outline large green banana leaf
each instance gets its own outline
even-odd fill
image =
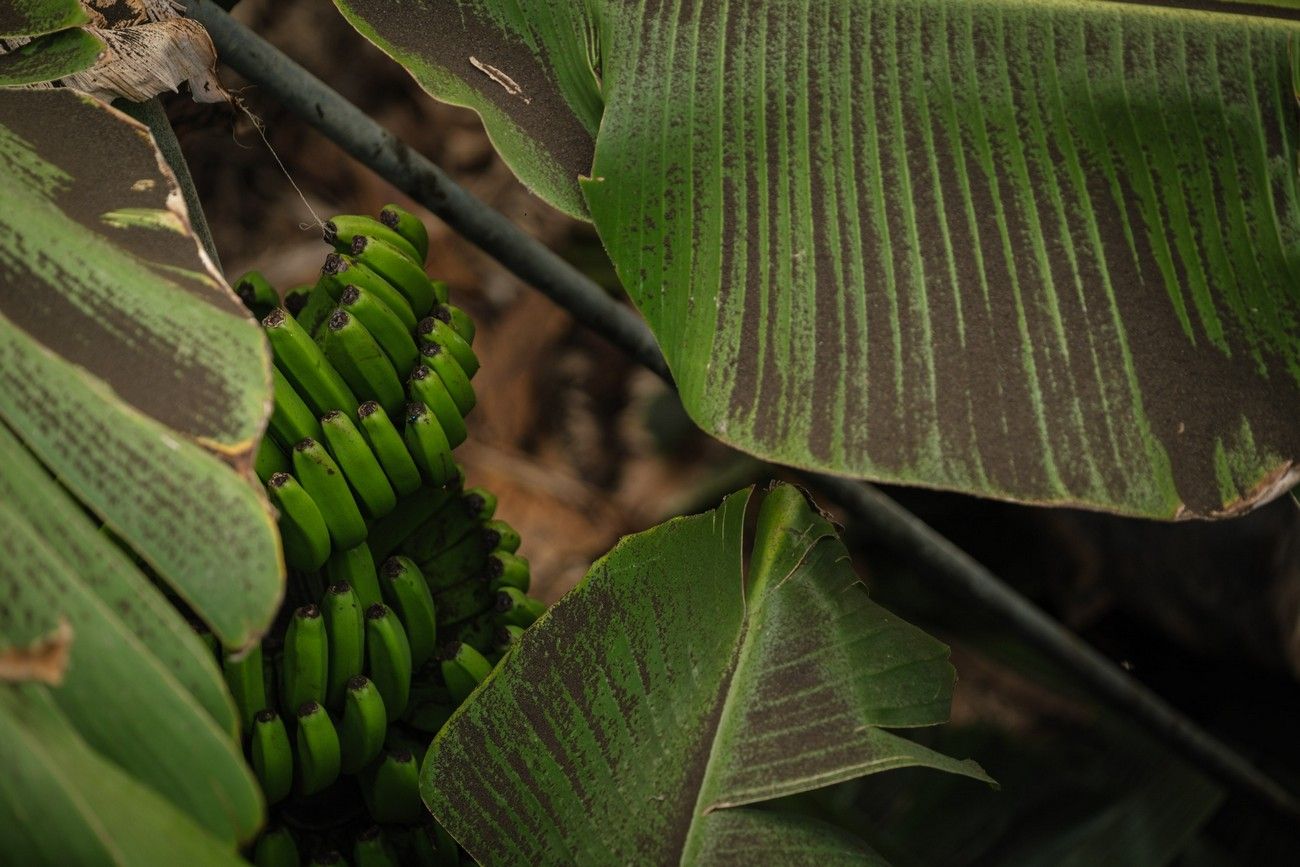
[[[284,589],[278,537],[268,508],[251,477],[250,453],[265,424],[269,400],[269,354],[259,329],[208,261],[190,229],[175,185],[144,127],[105,105],[67,91],[0,91],[0,269],[0,416],[68,489],[131,546],[228,646],[244,646],[266,629]]]
[[[93,65],[104,50],[104,43],[97,36],[78,28],[70,28],[56,33],[38,37],[18,48],[0,56],[0,86],[13,86],[47,82],[79,72]]]
[[[750,490],[731,495],[716,511],[673,521],[625,540],[593,566],[583,583],[546,613],[435,738],[423,767],[422,792],[437,819],[483,864],[837,863],[879,862],[862,842],[802,817],[758,807],[764,801],[891,768],[921,766],[988,780],[977,765],[938,754],[885,729],[928,726],[946,722],[955,677],[945,646],[871,602],[832,526],[793,488],[781,485],[765,496],[752,547],[745,551],[744,528]]]
[[[37,36],[88,23],[89,17],[81,5],[80,0],[9,0],[0,7],[0,38],[24,37]]]
[[[1071,504],[1158,517],[1229,514],[1270,499],[1300,478],[1300,217],[1295,3],[1171,6],[1094,0],[756,0],[648,2],[621,0],[335,0],[357,29],[407,67],[433,96],[478,110],[498,150],[525,183],[562,211],[592,219],[628,291],[660,342],[691,416],[713,435],[764,458],[837,473],[1033,502]]]
[[[268,629],[283,593],[283,568],[275,522],[250,470],[251,454],[269,411],[269,356],[262,335],[197,243],[172,174],[144,126],[106,105],[69,91],[0,91],[0,402],[0,680],[17,681],[0,695],[0,739],[19,753],[0,787],[0,848],[23,863],[98,863],[227,862],[262,823],[265,808],[256,781],[242,760],[236,715],[213,656],[177,608],[205,622],[229,648],[244,647]],[[65,652],[40,671],[24,665],[33,648],[53,641]]]

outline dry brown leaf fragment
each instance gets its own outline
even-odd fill
[[[55,630],[23,647],[10,647],[0,651],[0,682],[16,683],[29,682],[39,682],[54,686],[60,685],[68,666],[73,635],[71,624],[66,618],[61,618]]]

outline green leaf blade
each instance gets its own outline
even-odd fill
[[[89,17],[78,0],[13,0],[0,9],[0,38],[35,36],[90,22]]]
[[[96,36],[84,30],[74,28],[39,37],[20,47],[0,56],[0,86],[5,87],[47,82],[79,72],[92,66],[104,50],[104,43]]]

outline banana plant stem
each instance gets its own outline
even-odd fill
[[[646,324],[636,313],[453,180],[287,56],[230,17],[211,0],[185,0],[189,14],[207,27],[222,60],[391,184],[407,193],[510,271],[544,293],[576,318],[672,385],[670,370]],[[1148,730],[1211,777],[1291,822],[1300,819],[1300,799],[1261,771],[1237,751],[1196,724],[874,486],[851,480],[806,471],[801,477],[842,505],[860,527],[931,577],[947,592],[974,600],[999,616],[1027,643],[1074,674],[1099,699]]]

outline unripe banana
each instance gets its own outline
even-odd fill
[[[390,719],[401,718],[408,704],[412,670],[410,646],[400,621],[394,612],[385,605],[377,603],[366,610],[366,653],[369,676],[378,690]]]
[[[284,450],[291,449],[294,444],[305,438],[320,438],[321,430],[316,416],[303,400],[289,381],[278,368],[273,368],[273,399],[272,412],[267,428]]]
[[[423,316],[433,307],[437,300],[435,288],[421,265],[416,263],[400,250],[381,239],[359,234],[353,240],[350,251],[356,261],[378,274],[400,291],[417,317]]]
[[[448,587],[433,592],[434,605],[438,616],[440,630],[444,626],[451,626],[471,620],[491,611],[497,599],[482,576],[474,576]]]
[[[338,215],[323,224],[323,239],[341,253],[350,249],[356,235],[367,235],[383,239],[408,255],[411,261],[418,265],[423,266],[424,257],[420,255],[416,247],[399,232],[379,221],[369,217],[354,215]]]
[[[359,405],[358,412],[362,432],[368,441],[396,493],[400,496],[409,496],[421,488],[422,482],[419,471],[399,432],[393,424],[388,414],[374,400]]]
[[[329,293],[325,280],[321,278],[311,289],[302,308],[291,314],[307,334],[314,335],[332,312],[336,303]],[[286,309],[290,309],[286,303]]]
[[[398,857],[381,830],[378,826],[372,826],[357,835],[353,851],[353,862],[356,867],[400,867]]]
[[[479,532],[471,532],[451,546],[418,563],[430,584],[432,590],[437,593],[472,579],[483,578],[489,551],[485,548],[483,534]]]
[[[339,732],[341,755],[341,770],[345,773],[356,773],[372,761],[382,750],[389,720],[383,700],[377,688],[371,680],[361,674],[348,680]]]
[[[328,557],[331,545],[328,527],[320,510],[313,499],[294,477],[287,473],[276,473],[268,480],[267,487],[269,499],[279,512],[278,525],[283,545],[285,560],[291,568],[307,572],[318,570]]]
[[[530,588],[530,568],[527,559],[503,550],[497,550],[488,555],[484,570],[484,574],[491,590],[496,591],[506,586],[510,586],[526,594]]]
[[[332,410],[354,413],[358,404],[356,397],[307,332],[283,308],[276,308],[262,320],[262,326],[270,342],[276,363],[294,389],[311,407],[316,417]]]
[[[379,222],[403,237],[412,247],[417,256],[413,261],[422,266],[427,258],[429,243],[427,228],[421,220],[410,212],[395,204],[389,204],[384,206],[379,215]]]
[[[379,823],[411,823],[419,820],[425,810],[419,794],[418,763],[410,750],[388,751],[382,759],[371,764],[362,774],[362,793],[372,818]]]
[[[490,517],[496,505],[496,498],[484,488],[472,488],[464,492],[428,518],[412,531],[398,547],[400,552],[418,563],[428,560],[451,547],[479,529],[483,521]]]
[[[399,507],[387,517],[372,524],[367,542],[376,559],[381,562],[404,545],[406,540],[420,532],[421,528],[462,492],[451,486],[444,488],[435,488],[422,486],[412,494],[399,501]]]
[[[401,381],[387,356],[361,323],[344,310],[338,309],[329,317],[322,338],[322,345],[326,356],[357,395],[366,400],[375,400],[389,413],[399,412],[405,399],[405,394]]]
[[[521,543],[521,538],[518,532],[506,522],[499,520],[490,520],[483,523],[482,530],[485,547],[491,550],[499,550],[516,553]]]
[[[325,576],[330,584],[346,583],[350,585],[360,604],[363,612],[371,605],[383,601],[375,561],[367,544],[363,544],[349,549],[337,550],[331,555],[325,565]]]
[[[348,682],[364,670],[365,634],[364,609],[355,591],[346,581],[330,584],[324,595],[321,606],[327,638],[328,652],[326,702],[328,707],[336,710],[342,706]]]
[[[365,541],[367,529],[358,506],[340,469],[328,452],[315,440],[308,438],[295,444],[292,454],[294,475],[319,508],[335,547],[339,549],[350,549]]]
[[[348,416],[340,412],[334,411],[322,417],[321,424],[328,447],[366,513],[375,518],[382,517],[390,513],[396,505],[397,497],[380,464],[368,443]]]
[[[417,324],[416,334],[420,343],[437,342],[446,347],[461,367],[468,378],[472,379],[481,365],[471,346],[450,324],[435,316],[427,316]]]
[[[418,347],[410,332],[404,328],[402,321],[389,307],[369,293],[353,285],[347,285],[339,298],[339,305],[362,324],[383,350],[397,371],[411,370],[418,362]]]
[[[299,791],[304,795],[310,795],[325,789],[337,779],[340,769],[340,745],[336,730],[324,708],[316,702],[307,702],[299,708],[297,714],[296,763]]]
[[[424,403],[434,414],[443,430],[452,449],[457,447],[467,439],[467,429],[460,411],[441,378],[427,365],[420,363],[412,371],[407,380],[407,393],[411,401]]]
[[[290,468],[289,461],[274,441],[268,436],[264,436],[260,442],[254,458],[254,472],[265,485],[274,474],[281,472],[287,472]]]
[[[274,288],[260,272],[253,270],[244,274],[234,282],[233,287],[244,306],[249,309],[256,318],[261,319],[279,304],[279,297]]]
[[[413,561],[403,557],[391,557],[385,561],[381,569],[382,587],[386,602],[396,612],[404,627],[410,648],[413,668],[418,669],[433,656],[437,648],[437,618],[431,593],[423,575]]]
[[[488,655],[489,660],[494,664],[511,649],[517,644],[520,638],[524,633],[524,629],[517,625],[509,624],[500,627],[497,631],[493,644],[492,653]]]
[[[272,805],[284,799],[291,792],[293,781],[293,751],[287,731],[280,716],[273,709],[265,708],[256,714],[253,726],[250,745],[251,763],[268,805]]]
[[[527,629],[545,610],[545,606],[539,601],[531,598],[513,587],[503,587],[497,594],[495,610],[499,622],[503,625],[513,625]]]
[[[457,474],[451,454],[451,448],[445,433],[433,413],[421,402],[411,402],[406,405],[404,439],[417,465],[431,484],[441,486],[453,480]]]
[[[451,642],[442,648],[439,654],[441,672],[451,697],[457,705],[463,703],[474,690],[492,672],[492,664],[478,651],[469,645],[462,642]]]
[[[263,659],[260,645],[255,645],[240,654],[226,654],[222,665],[224,678],[238,710],[242,731],[247,734],[252,730],[255,714],[269,705],[263,674]]]
[[[300,867],[301,861],[296,843],[291,833],[281,825],[266,830],[259,836],[254,848],[253,862],[256,867]]]
[[[463,310],[455,305],[447,304],[442,304],[435,307],[431,314],[450,325],[461,336],[464,341],[472,346],[476,331],[476,327],[471,317]]]
[[[329,648],[325,624],[319,608],[314,603],[297,608],[290,619],[285,636],[281,694],[285,706],[295,709],[308,703],[324,703],[327,689]]]
[[[404,295],[381,276],[347,255],[331,253],[327,256],[322,268],[319,284],[337,304],[346,288],[350,284],[370,294],[385,305],[401,322],[408,333],[413,332],[418,321]]]
[[[476,398],[468,377],[453,356],[440,343],[425,341],[420,349],[422,363],[431,368],[439,375],[463,417],[469,415],[476,403]]]

